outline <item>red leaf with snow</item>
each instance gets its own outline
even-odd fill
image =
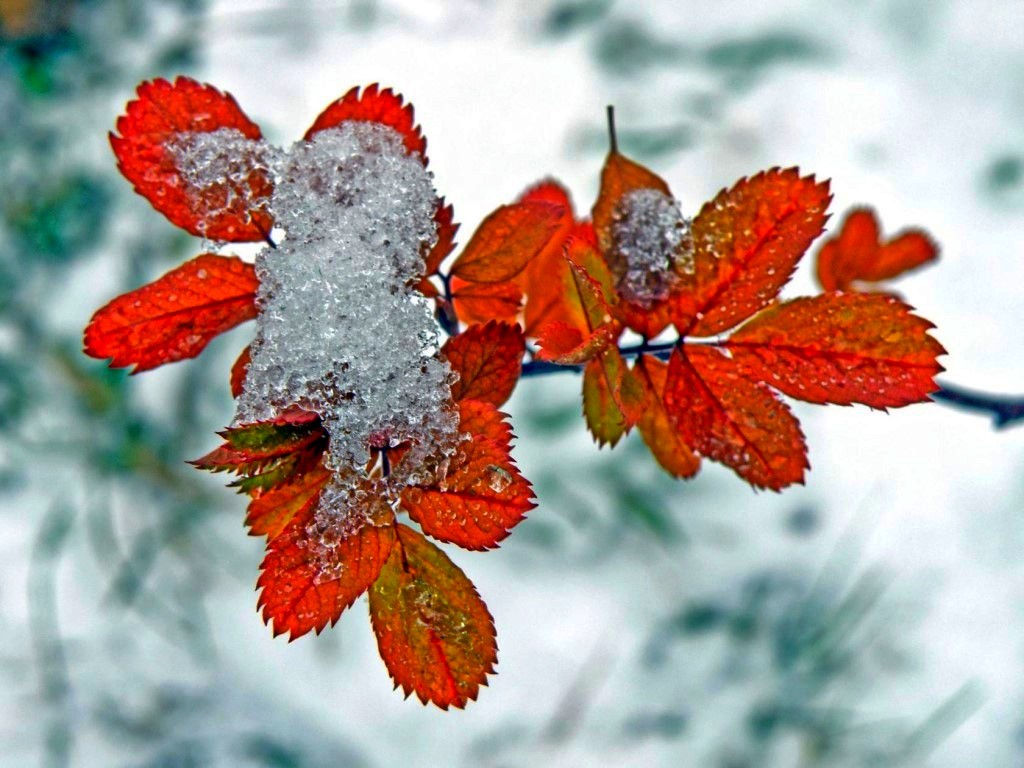
[[[456,544],[467,549],[481,550],[496,547],[534,506],[531,486],[522,476],[509,454],[508,440],[502,441],[491,438],[502,428],[479,412],[480,403],[476,403],[470,413],[470,420],[460,422],[464,432],[471,424],[486,429],[484,433],[470,433],[472,438],[462,444],[451,461],[445,477],[435,485],[409,487],[402,494],[401,505],[427,534],[439,540]]]
[[[355,87],[325,109],[316,119],[303,138],[308,141],[319,131],[335,127],[346,121],[371,122],[382,124],[398,132],[402,137],[404,145],[410,154],[419,154],[423,163],[427,164],[426,149],[427,143],[420,126],[416,125],[413,105],[405,104],[401,95],[397,94],[390,88],[380,89],[378,84],[374,83],[362,89]]]
[[[338,529],[319,530],[315,516],[319,495],[310,498],[281,533],[270,542],[257,584],[260,591],[258,606],[275,636],[289,632],[291,641],[314,629],[319,634],[327,625],[336,623],[342,612],[370,587],[378,577],[395,544],[395,530],[392,511],[380,499],[371,495],[367,498],[366,508],[348,510],[335,525]]]
[[[111,133],[110,140],[122,173],[147,200],[173,223],[191,233],[215,240],[235,242],[261,241],[270,231],[274,223],[264,209],[272,187],[269,177],[251,161],[252,169],[242,182],[230,182],[201,189],[191,186],[182,175],[173,151],[174,143],[187,138],[189,133],[208,133],[223,129],[238,130],[246,139],[261,139],[260,128],[248,118],[230,95],[180,76],[173,84],[162,79],[142,83],[137,90],[138,98],[127,105],[126,112],[117,122],[117,134]],[[245,163],[247,158],[232,158],[237,163]]]
[[[400,685],[406,696],[415,693],[423,703],[431,702],[443,709],[453,706],[461,708],[474,699],[498,660],[493,619],[469,579],[440,549],[406,526],[398,525],[398,539],[390,558],[370,590],[370,613],[380,653],[397,689]]]
[[[197,356],[217,335],[257,316],[255,297],[258,283],[253,266],[233,257],[203,254],[141,288],[118,297],[96,312],[85,332],[85,352],[93,357],[110,358],[112,367],[135,366],[133,373],[149,370],[163,364]]]

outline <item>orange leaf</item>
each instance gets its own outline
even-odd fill
[[[616,445],[625,432],[626,419],[616,402],[605,374],[603,364],[599,359],[592,359],[585,366],[583,376],[583,411],[588,429],[602,448],[607,443],[611,448]]]
[[[218,335],[257,315],[255,300],[258,283],[253,266],[233,257],[203,254],[141,288],[118,297],[96,312],[85,332],[85,353],[97,358],[110,358],[112,367],[135,366],[133,373],[149,370],[163,364],[196,356]]]
[[[817,276],[824,290],[851,290],[855,282],[878,282],[890,279],[937,259],[938,248],[925,232],[917,229],[904,231],[884,244],[880,242],[880,229],[876,214],[871,209],[854,209],[847,214],[839,234],[823,244],[817,256]]]
[[[182,175],[172,151],[172,143],[186,133],[208,133],[223,129],[235,129],[253,141],[261,138],[260,128],[248,118],[230,95],[181,76],[172,84],[161,78],[138,86],[138,98],[127,105],[126,113],[117,120],[118,135],[111,133],[110,140],[122,173],[147,200],[173,223],[191,233],[220,241],[243,242],[263,240],[274,223],[263,207],[271,192],[271,182],[264,172],[254,167],[243,185],[230,183],[199,189],[190,186]]]
[[[291,522],[297,516],[305,512],[311,504],[314,508],[319,500],[320,494],[331,478],[331,472],[320,462],[286,482],[256,496],[250,502],[245,523],[250,528],[250,535],[267,537],[268,542],[274,540]]]
[[[387,126],[401,134],[406,149],[412,154],[419,154],[424,164],[427,163],[425,138],[420,127],[415,124],[414,109],[411,104],[406,105],[401,95],[395,93],[389,88],[380,91],[378,84],[374,83],[361,89],[355,86],[342,97],[327,107],[316,119],[303,138],[308,142],[319,131],[335,127],[346,121],[373,122]]]
[[[675,478],[687,478],[696,474],[700,467],[700,459],[686,443],[673,425],[663,399],[667,372],[667,364],[649,355],[641,355],[636,361],[635,372],[648,391],[648,405],[638,423],[638,428],[643,439],[660,465]]]
[[[443,709],[453,706],[461,708],[474,699],[498,660],[493,619],[469,579],[440,549],[406,526],[397,525],[398,539],[389,559],[369,591],[370,613],[380,652],[397,689],[400,685],[407,696],[414,692],[423,703],[431,702]]]
[[[484,325],[474,325],[447,341],[442,350],[442,356],[447,360],[460,379],[452,386],[452,395],[455,400],[469,399],[483,401],[499,406],[509,398],[513,391],[521,373],[525,342],[520,328],[516,325],[492,321]]]
[[[344,611],[377,579],[395,544],[395,530],[392,511],[377,497],[370,495],[366,504],[375,504],[373,509],[351,511],[351,530],[319,534],[314,520],[318,499],[309,500],[280,534],[269,543],[257,584],[260,594],[257,604],[275,636],[288,632],[291,641],[314,629],[318,634],[329,623],[333,625]]]
[[[475,438],[487,438],[496,442],[504,448],[509,449],[514,436],[505,415],[490,403],[473,400],[463,400],[458,403],[460,431],[468,434]]]
[[[682,441],[707,458],[723,463],[753,485],[778,491],[789,485],[802,482],[807,463],[805,442],[797,421],[786,405],[779,401],[767,385],[744,378],[735,362],[711,347],[692,347],[683,352],[677,347],[670,358],[664,390],[664,406]]]
[[[928,395],[938,389],[933,377],[943,369],[935,359],[945,351],[928,332],[933,326],[928,321],[911,314],[911,308],[893,297],[877,294],[828,293],[812,298],[800,298],[769,307],[735,333],[726,344],[736,365],[746,376],[767,382],[791,397],[816,403],[862,403],[875,408],[897,407],[928,400]]]
[[[646,411],[648,403],[647,389],[636,373],[627,366],[617,346],[613,345],[601,352],[600,359],[609,390],[623,418],[623,426],[627,434],[640,420]]]
[[[514,322],[518,316],[522,303],[522,294],[516,283],[509,281],[497,283],[472,283],[453,276],[452,281],[452,296],[456,315],[460,321],[469,325],[486,323],[492,320]]]
[[[238,398],[242,394],[245,380],[251,360],[251,345],[248,345],[242,352],[236,360],[231,369],[230,384],[231,393],[234,398]]]
[[[654,189],[667,195],[671,194],[668,186],[665,181],[648,169],[613,150],[608,155],[602,169],[600,191],[592,210],[593,225],[597,238],[597,242],[601,252],[609,262],[614,260],[614,247],[613,228],[616,216],[624,196],[631,192],[641,189]]]
[[[455,248],[455,237],[461,225],[454,222],[454,213],[453,206],[445,203],[443,196],[438,202],[438,206],[435,212],[434,220],[437,226],[437,239],[425,257],[425,275],[431,275],[436,273],[445,259]]]
[[[411,486],[402,493],[401,505],[427,534],[438,540],[453,543],[464,548],[478,550],[493,548],[509,534],[511,528],[522,521],[525,513],[534,507],[532,490],[510,457],[508,445],[478,433],[460,446],[443,480],[433,486]],[[497,431],[496,425],[478,412],[472,412],[470,422],[462,421],[461,426],[465,431],[469,424],[481,424],[490,435]]]
[[[558,182],[551,180],[541,183],[530,189],[520,198],[520,202],[544,201],[560,206],[563,212],[558,230],[543,250],[527,264],[526,268],[515,278],[526,297],[524,312],[525,335],[534,337],[538,329],[549,321],[568,321],[562,310],[564,299],[564,282],[568,277],[568,268],[563,255],[566,239],[572,237],[585,237],[588,231],[592,239],[592,228],[589,224],[575,225],[573,221],[572,205],[567,192]]]
[[[695,274],[687,277],[687,291],[680,297],[676,324],[683,336],[711,336],[732,328],[772,302],[811,243],[822,231],[830,198],[827,182],[816,183],[813,176],[801,178],[796,168],[787,170],[774,169],[740,181],[729,191],[724,190],[703,208],[693,224]]]
[[[507,281],[519,274],[531,260],[543,252],[557,235],[563,223],[564,207],[544,201],[527,201],[502,206],[490,214],[477,229],[452,267],[452,274],[469,282],[494,283]]]

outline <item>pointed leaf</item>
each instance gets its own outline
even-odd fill
[[[230,384],[231,393],[234,398],[239,398],[243,391],[245,380],[251,360],[251,345],[248,345],[242,352],[236,360],[231,369]]]
[[[619,408],[611,391],[601,361],[596,358],[586,364],[583,376],[583,411],[588,429],[601,447],[607,444],[611,447],[615,446],[624,434],[626,419]]]
[[[437,239],[425,257],[425,275],[432,275],[436,273],[446,257],[452,253],[455,247],[455,238],[461,225],[454,222],[454,213],[453,206],[445,203],[443,196],[438,202],[438,206],[435,213],[434,220],[437,227]]]
[[[189,185],[180,170],[173,150],[175,142],[192,133],[208,133],[223,129],[233,129],[252,141],[261,139],[260,129],[241,110],[231,95],[180,76],[173,84],[161,79],[142,83],[137,90],[138,98],[127,105],[126,112],[117,122],[118,134],[111,134],[110,140],[122,173],[147,200],[173,223],[191,233],[215,240],[235,242],[261,241],[274,224],[265,209],[272,187],[267,174],[258,167],[253,158],[232,158],[237,163],[251,162],[252,169],[243,182],[231,182],[203,189]]]
[[[560,207],[563,211],[558,230],[543,250],[528,263],[526,267],[515,279],[526,297],[524,312],[525,334],[530,337],[535,336],[538,329],[548,322],[568,320],[561,311],[564,300],[564,280],[568,278],[568,267],[563,256],[564,247],[567,239],[574,236],[584,236],[589,230],[592,240],[592,228],[589,224],[577,225],[573,223],[572,204],[565,188],[553,179],[541,183],[529,190],[520,198],[520,202],[545,201]]]
[[[329,623],[333,625],[344,611],[377,579],[395,544],[395,529],[391,509],[378,498],[370,496],[366,503],[371,509],[352,510],[346,530],[320,533],[315,521],[317,498],[309,500],[280,534],[270,542],[257,584],[260,593],[258,601],[265,622],[270,625],[275,636],[285,633],[293,640],[314,629],[318,634]]]
[[[928,400],[928,395],[938,389],[933,377],[943,370],[935,358],[946,351],[928,332],[933,324],[910,313],[912,309],[895,298],[883,295],[830,293],[781,303],[762,312],[733,335],[726,344],[734,361],[746,376],[763,381],[792,397],[815,403],[861,403],[876,408],[897,407]]]
[[[389,88],[380,90],[378,84],[374,83],[362,89],[355,87],[325,109],[316,119],[303,138],[309,142],[318,131],[336,127],[345,121],[372,122],[382,124],[396,131],[402,136],[404,145],[409,153],[419,155],[426,165],[426,140],[419,125],[415,125],[414,106],[405,104],[402,97]]]
[[[522,292],[516,283],[509,281],[497,283],[471,283],[454,276],[452,280],[452,297],[456,315],[460,321],[468,325],[481,324],[494,320],[514,323],[522,306]]]
[[[649,355],[641,355],[636,362],[635,373],[648,390],[648,405],[638,423],[638,428],[643,439],[660,465],[675,478],[688,478],[696,474],[700,467],[700,459],[686,443],[679,432],[674,426],[664,403],[664,392],[667,373],[667,364]]]
[[[565,212],[561,206],[542,201],[528,201],[502,206],[491,213],[481,224],[452,266],[452,274],[466,281],[484,283],[497,283],[512,279],[522,271],[530,261],[544,251],[560,231]]]
[[[797,421],[786,405],[779,401],[766,385],[743,377],[735,363],[716,349],[708,347],[692,347],[684,353],[677,347],[670,358],[664,392],[665,407],[683,442],[704,456],[728,466],[754,486],[778,491],[789,485],[802,482],[807,463],[805,442]]]
[[[711,336],[730,329],[772,302],[811,243],[823,230],[830,197],[827,182],[817,183],[812,175],[803,178],[795,168],[786,170],[774,169],[740,181],[705,205],[693,224],[695,274],[688,276],[688,289],[679,300],[676,324],[684,336]]]
[[[253,266],[233,257],[203,254],[144,287],[118,297],[96,312],[85,332],[85,353],[97,358],[110,358],[112,367],[134,366],[133,374],[164,364],[196,356],[218,335],[257,315],[255,300],[258,283]]]
[[[430,702],[443,709],[453,706],[461,708],[474,699],[498,660],[493,620],[469,579],[440,549],[406,526],[398,525],[398,541],[388,561],[370,590],[370,613],[380,652],[397,689],[400,685],[406,696],[414,692],[423,703]]]
[[[614,260],[613,225],[624,196],[631,192],[641,189],[654,189],[667,195],[671,194],[668,185],[657,175],[643,166],[627,158],[616,151],[611,151],[607,157],[602,170],[600,191],[592,211],[593,224],[600,250],[607,260]]]
[[[250,529],[250,535],[267,537],[268,543],[280,535],[295,518],[306,511],[309,505],[316,505],[323,489],[331,479],[332,473],[319,462],[310,469],[299,474],[290,480],[256,496],[250,502],[245,523]]]
[[[534,506],[532,488],[523,477],[509,455],[508,442],[503,443],[481,434],[472,434],[470,439],[462,444],[451,461],[445,477],[434,486],[411,486],[402,493],[402,506],[427,534],[438,540],[453,543],[468,549],[481,550],[496,547]],[[482,424],[489,435],[497,430],[492,422]],[[465,431],[469,423],[463,420],[461,427]],[[473,413],[475,421],[480,418],[480,413]]]
[[[460,431],[476,438],[481,437],[493,440],[505,449],[510,449],[512,441],[514,436],[507,420],[507,416],[490,403],[473,400],[463,400],[458,403]]]
[[[525,342],[520,327],[492,321],[484,325],[475,325],[448,340],[442,350],[442,356],[447,360],[460,379],[452,386],[452,395],[455,400],[469,399],[483,401],[499,406],[509,398],[521,374]]]
[[[847,214],[839,234],[823,244],[817,256],[817,274],[819,282],[826,291],[852,289],[855,282],[878,282],[890,279],[937,259],[938,248],[925,232],[917,229],[904,231],[885,243],[880,242],[880,228],[875,212],[869,209],[855,209]]]

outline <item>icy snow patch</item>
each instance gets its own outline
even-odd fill
[[[679,279],[679,274],[692,274],[694,269],[691,221],[682,215],[678,202],[668,195],[656,189],[643,188],[625,194],[615,212],[612,235],[616,253],[621,258],[611,264],[619,292],[627,301],[647,307],[667,298]]]
[[[317,515],[318,530],[326,530],[331,519],[340,523],[363,495],[357,485],[372,448],[412,443],[409,451],[381,487],[393,499],[408,484],[430,482],[443,472],[446,458],[454,453],[461,439],[450,389],[454,374],[439,356],[439,331],[429,301],[411,288],[424,272],[423,251],[436,239],[435,210],[438,202],[431,175],[417,157],[408,155],[397,132],[379,124],[351,121],[318,133],[310,142],[297,142],[289,151],[275,151],[232,130],[193,135],[189,149],[178,156],[191,163],[185,177],[200,186],[236,179],[248,170],[229,159],[240,156],[255,158],[272,171],[274,187],[268,207],[284,237],[276,248],[265,247],[255,258],[259,279],[257,331],[248,371],[237,407],[236,424],[269,420],[295,405],[319,414],[329,435],[328,463],[336,477],[323,495]]]

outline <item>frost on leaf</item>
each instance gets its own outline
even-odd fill
[[[609,255],[609,265],[616,279],[617,292],[627,301],[648,308],[655,302],[666,300],[678,286],[680,273],[693,274],[693,246],[690,228],[692,223],[682,215],[678,202],[668,195],[656,189],[635,189],[624,195],[615,211],[612,235],[614,246]]]
[[[452,376],[448,363],[441,358],[439,333],[429,301],[414,290],[425,271],[424,259],[436,241],[438,199],[420,155],[409,153],[402,135],[382,124],[350,120],[319,130],[287,151],[271,151],[227,130],[187,136],[176,150],[184,177],[196,188],[214,184],[230,173],[237,154],[257,151],[275,179],[268,206],[284,236],[276,248],[264,248],[257,256],[255,272],[259,279],[257,331],[246,361],[236,365],[235,386],[241,383],[235,425],[269,423],[298,408],[318,417],[317,429],[330,437],[324,464],[333,472],[312,517],[326,539],[357,524],[366,507],[361,494],[374,493],[393,501],[408,482],[427,483],[438,478],[462,439],[450,388]],[[359,483],[374,452],[403,446],[404,455],[379,482],[380,488],[367,489]],[[274,467],[274,474],[245,478],[243,490],[267,489],[288,476],[285,467]]]
[[[299,143],[280,160],[272,204],[285,237],[276,249],[264,249],[257,258],[260,315],[236,422],[267,421],[295,404],[319,415],[330,438],[328,465],[343,475],[367,464],[372,447],[389,447],[408,442],[414,447],[402,465],[418,473],[453,449],[458,441],[457,422],[451,404],[449,367],[439,356],[439,334],[428,302],[411,288],[424,272],[423,247],[434,240],[437,202],[430,176],[418,158],[407,154],[398,133],[386,127],[364,122],[343,122],[338,127],[317,131],[310,142]]]
[[[180,77],[173,83],[160,79],[139,85],[137,99],[129,103],[125,114],[117,122],[117,132],[110,139],[122,172],[140,194],[173,223],[194,234],[221,241],[242,242],[262,240],[274,223],[265,205],[271,191],[271,183],[265,168],[258,163],[245,164],[256,156],[247,150],[260,146],[260,128],[245,115],[231,96],[187,78]],[[180,151],[196,137],[206,134],[230,135],[246,150],[225,163],[223,157],[218,163],[227,174],[211,174],[200,183],[184,174],[180,165]],[[206,153],[219,151],[220,138],[201,149]]]

